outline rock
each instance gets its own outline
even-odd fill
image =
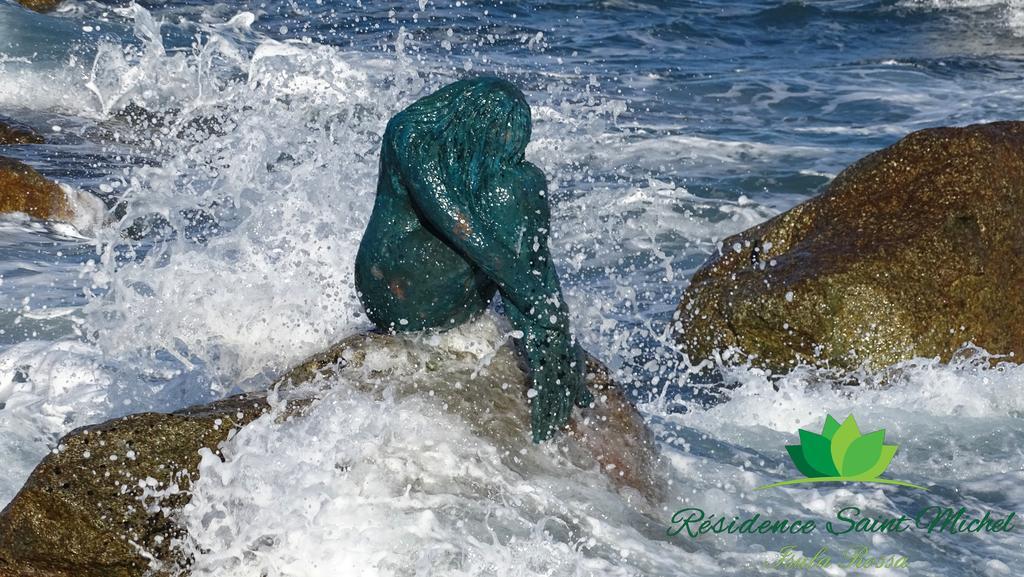
[[[74,217],[74,213],[64,190],[57,184],[45,178],[30,166],[12,159],[0,157],[0,213],[21,212],[33,217],[45,220],[68,221]]]
[[[17,0],[17,2],[26,8],[39,12],[48,12],[53,10],[60,4],[61,0]]]
[[[454,339],[458,332],[450,331],[425,342],[413,332],[388,335],[373,333],[347,340],[299,365],[282,378],[282,382],[302,382],[314,379],[317,375],[330,376],[341,358],[347,375],[358,375],[356,386],[367,390],[387,388],[398,397],[428,392],[449,411],[462,417],[476,434],[504,447],[509,455],[519,455],[522,448],[530,446],[530,411],[526,399],[528,385],[521,359],[509,343],[489,352],[468,353],[463,350],[464,343],[448,344],[444,339]],[[610,475],[616,485],[636,490],[653,503],[662,499],[656,442],[637,411],[610,377],[608,368],[588,353],[586,380],[596,399],[594,408],[574,410],[569,422],[568,434],[558,439],[580,467],[596,460],[603,470],[613,464]],[[497,343],[507,331],[500,330],[496,321],[486,315],[482,320],[474,321],[470,340],[476,343]],[[469,383],[455,388],[451,383]],[[508,462],[509,467],[516,468],[516,463]]]
[[[172,562],[171,538],[177,533],[173,522],[158,510],[147,510],[140,499],[146,479],[158,479],[162,482],[150,488],[163,489],[173,484],[186,491],[200,461],[199,448],[217,446],[235,428],[252,420],[268,408],[264,395],[233,397],[216,403],[171,414],[138,414],[75,430],[61,440],[56,451],[47,456],[31,475],[29,480],[0,516],[0,576],[49,577],[116,577],[142,575],[150,565],[147,556]],[[173,492],[159,502],[159,506],[173,508],[187,503],[187,493]]]
[[[45,457],[16,497],[0,515],[0,577],[135,577],[155,568],[155,575],[171,575],[189,563],[173,548],[173,540],[184,536],[173,514],[189,500],[187,489],[198,474],[201,447],[216,449],[236,430],[268,410],[267,394],[253,393],[170,414],[139,414],[74,431],[59,442],[59,450]],[[473,353],[443,335],[425,338],[371,334],[352,337],[297,366],[276,383],[279,394],[293,397],[282,416],[298,417],[324,386],[344,383],[377,395],[424,395],[464,418],[475,433],[505,447],[509,466],[526,467],[544,451],[519,450],[531,446],[528,409],[525,399],[525,377],[510,346]],[[600,403],[596,408],[574,414],[572,433],[558,437],[566,458],[603,469],[615,464],[614,482],[658,497],[656,446],[639,415],[612,384],[605,369],[591,359],[589,376]]]
[[[110,128],[116,129],[120,125],[125,125],[131,129],[119,134],[115,140],[145,142],[172,133],[175,138],[188,141],[200,142],[214,136],[225,136],[235,125],[229,121],[224,110],[218,108],[214,114],[196,115],[176,108],[164,109],[149,109],[134,102],[130,102],[110,115]]]
[[[38,219],[69,223],[82,233],[89,233],[102,225],[105,220],[106,207],[100,199],[87,192],[78,190],[52,182],[24,163],[0,156],[0,213],[23,213]]]
[[[40,144],[44,143],[44,139],[38,134],[29,128],[0,121],[0,145],[36,144]]]
[[[968,340],[992,353],[1024,353],[1024,210],[1024,123],[1004,122],[960,128],[929,129],[911,134],[894,145],[866,157],[842,172],[820,195],[764,223],[725,240],[720,251],[695,274],[678,307],[673,328],[680,347],[694,362],[715,357],[715,352],[734,348],[751,357],[753,364],[779,372],[801,363],[846,370],[865,364],[874,369],[917,356],[948,359]]]

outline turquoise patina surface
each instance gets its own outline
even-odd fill
[[[522,333],[518,340],[530,370],[533,440],[541,442],[567,423],[573,404],[587,406],[593,399],[584,384],[582,351],[570,332],[568,313],[548,247],[549,210],[544,173],[523,157],[531,134],[531,112],[522,92],[509,82],[494,77],[457,81],[413,103],[390,120],[382,142],[376,202],[356,259],[356,285],[369,319],[382,329],[399,332],[451,328],[476,316],[488,307],[496,291],[501,293],[505,311],[513,327]]]

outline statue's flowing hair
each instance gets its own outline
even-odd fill
[[[423,142],[405,142],[420,151],[430,149],[443,170],[446,184],[467,201],[472,201],[504,171],[522,162],[531,134],[530,108],[521,91],[509,82],[494,77],[485,77],[464,80],[453,83],[415,102],[393,118],[387,129],[394,135],[401,133],[410,134],[417,139],[428,139],[435,146],[423,146]],[[412,159],[421,162],[429,159],[415,159],[416,152],[412,152]]]

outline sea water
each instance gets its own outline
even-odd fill
[[[1010,575],[1019,572],[1024,552],[1020,531],[991,534],[716,534],[694,539],[668,534],[676,511],[692,507],[724,517],[813,518],[821,525],[851,505],[873,518],[910,517],[929,507],[1001,512],[1024,511],[1024,367],[970,348],[949,364],[917,358],[877,374],[862,374],[857,387],[804,367],[776,380],[749,366],[724,371],[730,394],[709,404],[672,348],[666,326],[690,276],[725,238],[809,198],[850,162],[920,128],[1018,118],[1024,99],[1024,3],[1013,0],[836,0],[819,2],[614,0],[584,2],[496,0],[189,2],[126,4],[73,0],[42,16],[5,0],[0,3],[0,113],[37,128],[48,144],[0,150],[119,209],[109,227],[88,231],[0,216],[0,502],[7,503],[60,436],[79,426],[142,410],[170,410],[265,386],[288,367],[341,338],[368,328],[352,286],[353,256],[372,204],[381,134],[389,117],[417,98],[455,79],[482,74],[502,75],[524,88],[533,109],[534,137],[526,155],[548,174],[552,205],[552,244],[577,335],[630,389],[657,435],[666,463],[667,502],[651,505],[617,489],[598,471],[565,465],[548,446],[524,448],[539,465],[530,475],[485,458],[499,449],[425,398],[374,399],[338,382],[307,418],[282,423],[266,417],[246,427],[224,447],[226,462],[207,454],[192,502],[182,515],[198,575],[618,575],[622,576],[796,574],[776,563],[786,546],[811,559],[824,547],[835,558],[830,566],[801,569],[831,575]],[[826,414],[855,414],[865,432],[883,428],[900,449],[886,476],[930,487],[929,492],[877,485],[808,485],[756,491],[757,487],[795,476],[783,445],[796,443],[797,428],[819,430]],[[844,567],[844,556],[863,550],[880,559],[906,557],[909,567]],[[490,334],[468,326],[459,336],[470,349]]]

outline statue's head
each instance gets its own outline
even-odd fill
[[[442,166],[449,178],[465,186],[467,191],[476,191],[499,173],[522,162],[531,133],[530,109],[522,92],[511,83],[493,76],[457,81],[415,102],[394,118],[391,123],[412,128],[418,138],[428,138],[435,142]]]

